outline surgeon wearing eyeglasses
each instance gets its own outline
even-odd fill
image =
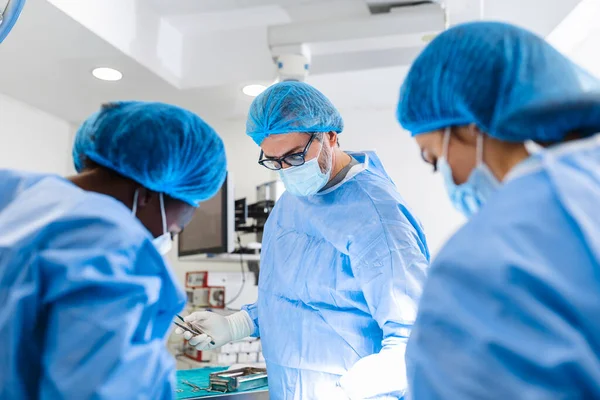
[[[502,23],[476,22],[455,27],[439,35],[422,53],[411,68],[401,89],[398,117],[403,127],[413,135],[427,162],[435,166],[443,176],[451,202],[469,218],[468,223],[450,239],[434,261],[421,301],[419,313],[407,350],[409,389],[414,399],[600,399],[600,135],[600,82],[530,31]],[[535,142],[542,148],[530,154],[527,142]]]
[[[199,324],[208,334],[189,339],[200,349],[214,348],[208,343],[212,337],[217,346],[251,335],[261,337],[268,370],[270,398],[281,400],[317,399],[397,399],[404,395],[406,387],[404,355],[428,267],[429,253],[422,227],[399,194],[375,153],[369,152],[348,153],[338,148],[338,136],[343,130],[343,120],[331,102],[315,88],[303,83],[285,82],[272,86],[255,99],[250,109],[246,132],[261,148],[259,164],[278,172],[286,187],[286,192],[278,201],[265,227],[260,275],[258,301],[229,317],[203,312],[192,314],[188,320]]]

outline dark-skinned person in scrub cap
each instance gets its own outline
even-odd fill
[[[0,336],[0,399],[170,399],[174,397],[174,361],[166,347],[166,337],[173,318],[185,305],[185,294],[162,256],[171,248],[171,239],[187,225],[199,203],[213,196],[224,182],[227,169],[223,142],[213,129],[194,113],[168,104],[132,101],[107,104],[85,121],[76,134],[73,154],[77,175],[69,178],[10,170],[0,170]]]

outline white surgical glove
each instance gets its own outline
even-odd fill
[[[370,355],[359,360],[340,380],[340,385],[352,400],[376,398],[397,398],[406,394],[407,382],[405,360],[405,354],[406,344],[400,344],[391,349],[384,348],[377,354]]]
[[[251,335],[254,331],[254,324],[249,314],[244,310],[228,316],[223,316],[216,313],[205,311],[199,311],[191,314],[183,319],[197,327],[203,334],[195,336],[191,333],[180,328],[175,329],[177,334],[183,334],[184,338],[188,340],[190,345],[201,351],[214,349],[222,346],[228,343],[243,339]]]

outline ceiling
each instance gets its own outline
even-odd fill
[[[596,76],[600,76],[600,53],[597,46],[600,42],[600,26],[598,22],[600,19],[600,1],[596,0],[582,0],[577,6],[561,23],[552,33],[548,38],[550,42],[561,51],[569,56],[580,65]]]
[[[243,118],[252,99],[241,93],[242,86],[251,83],[272,83],[276,75],[273,59],[273,39],[281,43],[299,32],[314,41],[316,31],[320,31],[326,40],[339,40],[341,36],[353,37],[363,25],[379,17],[374,28],[383,27],[390,18],[399,18],[393,32],[381,30],[380,37],[359,38],[362,47],[341,55],[342,50],[327,55],[330,69],[319,68],[325,58],[313,57],[314,69],[307,81],[317,86],[340,108],[377,108],[394,106],[397,92],[410,61],[423,44],[409,41],[422,34],[414,26],[421,27],[424,33],[435,30],[440,19],[439,15],[419,13],[403,8],[393,16],[370,15],[374,9],[391,1],[384,0],[28,0],[22,15],[11,34],[0,46],[0,92],[75,123],[82,120],[104,102],[119,99],[153,100],[174,103],[193,110],[209,120]],[[573,0],[484,0],[483,14],[488,18],[509,21],[523,25],[543,35],[549,34],[580,1]],[[450,23],[476,19],[481,15],[481,0],[447,0],[446,5]],[[124,78],[118,82],[103,82],[92,77],[91,70],[99,66],[110,66],[123,72]],[[397,36],[399,45],[383,47]],[[350,26],[347,21],[362,23]]]

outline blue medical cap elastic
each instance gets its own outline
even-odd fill
[[[337,109],[321,92],[306,83],[287,81],[272,86],[259,95],[253,102],[250,108],[246,128],[247,133],[259,146],[267,136],[275,134],[283,134],[297,132],[334,132],[341,133],[343,129],[343,120]]]
[[[210,198],[217,192],[223,183],[226,175],[226,159],[223,142],[214,130],[196,114],[173,105],[132,101],[111,103],[104,106],[84,122],[77,132],[73,149],[73,155],[76,171],[81,172],[86,166],[86,159],[112,170],[139,183],[150,190],[165,194],[194,206],[200,202]]]
[[[452,126],[466,125],[474,123],[483,131],[501,140],[516,142],[531,140],[542,142],[555,142],[574,131],[586,135],[600,131],[600,82],[561,54],[543,39],[528,31],[508,24],[488,22],[475,22],[457,26],[441,34],[429,44],[413,64],[401,89],[397,117],[402,126],[415,135]]]

